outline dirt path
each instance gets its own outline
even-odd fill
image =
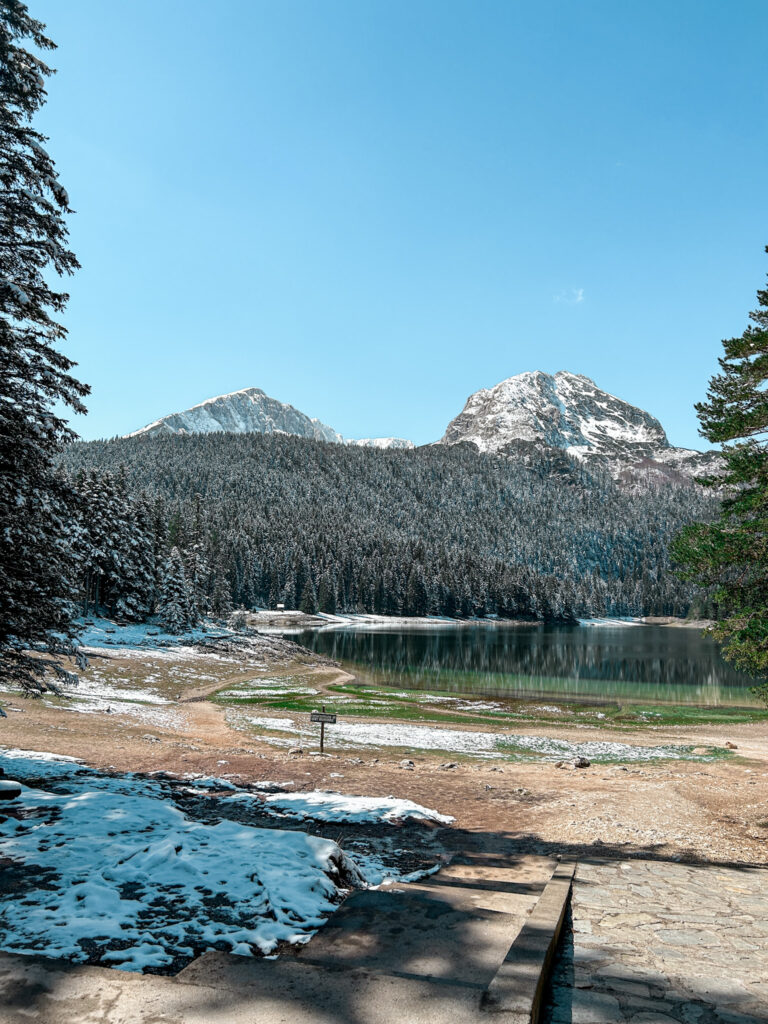
[[[1,726],[3,745],[73,755],[96,767],[123,770],[224,775],[245,781],[265,780],[293,781],[297,789],[321,788],[350,793],[402,796],[455,816],[458,828],[504,832],[522,849],[571,853],[612,849],[624,856],[657,852],[665,856],[765,863],[768,834],[768,763],[765,759],[635,765],[626,768],[597,765],[585,770],[560,771],[551,763],[494,763],[461,758],[455,768],[441,769],[444,755],[413,754],[414,770],[399,768],[402,751],[390,749],[338,753],[321,758],[314,754],[294,755],[229,727],[220,706],[199,701],[181,706],[175,729],[136,724],[114,714],[74,714],[27,702],[22,712],[11,713]],[[768,727],[740,726],[738,739],[748,750],[765,750]]]
[[[650,762],[564,771],[550,762],[495,760],[454,754],[447,769],[445,752],[410,752],[392,747],[339,749],[322,758],[308,746],[303,754],[290,754],[290,739],[281,747],[268,742],[263,732],[235,722],[224,706],[204,699],[215,692],[253,679],[281,682],[288,676],[317,690],[319,704],[328,686],[354,679],[332,663],[307,656],[291,661],[292,645],[269,639],[269,652],[183,651],[110,651],[95,659],[85,680],[104,687],[100,701],[24,701],[15,695],[3,700],[10,713],[0,724],[0,745],[72,755],[95,767],[128,771],[216,775],[244,781],[272,780],[293,783],[296,789],[323,788],[349,793],[405,797],[455,817],[457,829],[505,833],[520,851],[572,854],[613,851],[617,855],[765,863],[768,834],[768,722],[727,726],[645,728],[632,732],[520,722],[519,732],[574,741],[611,740],[640,745],[670,742],[723,747],[728,740],[738,747],[732,760]],[[129,705],[104,698],[116,688],[142,687],[159,702]],[[479,720],[476,724],[450,724],[451,730],[487,730],[493,727]],[[415,763],[411,771],[399,767],[405,754]],[[256,716],[285,714],[252,707]]]

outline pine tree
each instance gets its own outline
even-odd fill
[[[307,580],[303,589],[299,606],[299,610],[306,614],[315,614],[318,610],[318,599],[311,576]]]
[[[54,459],[73,435],[55,408],[63,406],[84,413],[82,400],[89,390],[68,373],[74,364],[57,350],[67,331],[53,318],[64,310],[68,295],[51,289],[51,277],[72,274],[80,264],[67,247],[69,200],[44,145],[46,138],[31,127],[31,121],[46,99],[45,80],[53,70],[19,43],[28,39],[41,52],[55,47],[21,0],[0,0],[0,351],[0,519],[3,525],[0,555],[0,663],[5,676],[33,695],[58,687],[47,680],[51,673],[67,681],[73,678],[56,655],[77,656],[73,626],[77,565],[75,548],[77,529],[69,480],[54,469]],[[43,657],[31,658],[29,651],[48,652]]]
[[[132,622],[144,621],[151,612],[155,597],[155,574],[154,551],[150,506],[143,494],[133,500],[123,489],[124,513],[121,523],[119,577],[115,586],[113,613],[121,620]]]
[[[158,608],[158,612],[162,625],[171,633],[178,634],[183,633],[196,624],[194,613],[191,604],[189,589],[185,576],[183,561],[178,548],[174,547],[167,560],[161,582]]]
[[[422,570],[417,562],[412,567],[408,577],[406,588],[406,611],[409,616],[424,616],[428,613],[427,593]]]
[[[218,618],[225,618],[230,615],[233,609],[231,594],[231,589],[227,580],[226,575],[220,568],[215,576],[211,601],[211,613]]]
[[[749,315],[752,322],[739,337],[723,341],[725,355],[718,360],[722,371],[711,378],[706,401],[696,405],[701,426],[700,433],[712,443],[723,443],[724,474],[704,481],[709,485],[727,489],[717,521],[696,523],[683,529],[674,542],[671,551],[683,577],[713,590],[713,595],[723,617],[714,627],[714,636],[723,646],[724,656],[738,668],[757,676],[768,676],[768,440],[768,390],[768,289],[757,291],[759,307]]]
[[[199,619],[205,615],[208,609],[207,585],[210,574],[210,570],[202,542],[200,541],[195,543],[188,549],[184,553],[185,571],[195,616]]]
[[[319,611],[328,614],[336,614],[336,587],[334,578],[330,570],[326,569],[321,576],[318,593],[317,602]]]

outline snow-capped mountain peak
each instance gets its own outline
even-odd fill
[[[504,452],[522,441],[562,450],[580,459],[599,459],[630,465],[647,459],[679,472],[700,473],[712,468],[714,456],[672,447],[660,422],[650,414],[601,389],[589,377],[564,371],[551,375],[538,370],[513,376],[488,389],[481,389],[469,397],[462,412],[449,424],[441,443],[471,442],[484,452]]]
[[[270,397],[261,388],[251,387],[206,400],[184,411],[166,416],[126,436],[153,435],[172,433],[183,433],[194,434],[221,431],[233,433],[259,432],[264,433],[281,432],[320,440],[342,443],[342,436],[318,419],[309,417],[294,407]]]
[[[626,455],[630,449],[636,455],[648,455],[669,444],[662,426],[653,416],[602,390],[588,377],[563,371],[551,375],[537,370],[513,376],[488,389],[483,389],[470,396],[461,414],[450,423],[442,440],[449,444],[470,440],[483,451],[499,451],[512,441],[536,441],[580,455]]]

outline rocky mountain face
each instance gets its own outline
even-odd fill
[[[604,391],[586,376],[561,371],[553,375],[535,371],[519,374],[470,396],[460,414],[450,422],[439,444],[470,443],[482,452],[496,453],[528,462],[543,458],[564,460],[567,456],[603,465],[616,475],[629,479],[640,470],[674,478],[717,472],[719,456],[671,446],[660,422],[648,413]],[[185,411],[168,415],[128,436],[174,433],[198,434],[215,432],[244,433],[284,433],[335,443],[384,449],[414,449],[412,441],[397,437],[345,439],[331,427],[268,395],[260,388],[249,388],[207,400]]]
[[[462,412],[450,423],[440,443],[449,445],[465,442],[473,443],[480,451],[512,455],[543,448],[559,450],[581,460],[602,462],[611,468],[642,467],[665,474],[693,475],[715,470],[717,455],[672,447],[662,425],[650,414],[602,390],[590,378],[564,371],[551,375],[535,370],[514,376],[489,389],[482,389],[469,397]]]
[[[232,433],[247,433],[252,432],[267,433],[280,432],[319,440],[342,443],[344,439],[337,432],[317,419],[311,418],[290,405],[269,397],[263,390],[254,387],[209,399],[184,411],[168,415],[126,436],[155,435],[173,433],[200,434],[221,431]]]
[[[126,436],[154,436],[162,434],[201,434],[217,432],[238,433],[283,433],[335,443],[389,449],[413,449],[414,443],[406,439],[391,437],[380,438],[346,439],[332,428],[315,418],[311,418],[292,406],[272,398],[259,388],[254,387],[209,399],[184,411],[168,415]]]

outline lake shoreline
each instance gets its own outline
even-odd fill
[[[247,613],[248,626],[262,632],[275,632],[287,634],[316,630],[351,629],[387,629],[420,630],[463,628],[482,626],[516,627],[521,628],[547,625],[542,619],[509,619],[498,617],[468,618],[453,618],[442,616],[395,616],[360,613],[339,614],[307,613],[292,610],[278,611],[254,610]],[[645,616],[641,617],[603,617],[588,619],[580,619],[574,623],[557,623],[558,628],[585,626],[616,628],[645,625],[702,630],[708,629],[714,624],[713,620],[692,620],[671,616]]]
[[[365,685],[478,698],[629,704],[757,708],[761,706],[749,689],[755,681],[724,661],[714,640],[701,629],[679,626],[680,620],[665,618],[660,621],[592,620],[572,626],[515,622],[442,622],[437,625],[422,620],[420,627],[366,619],[334,621],[331,625],[298,627],[283,633],[306,649],[341,663]]]

